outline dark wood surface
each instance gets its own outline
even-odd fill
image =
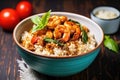
[[[57,77],[49,77],[44,75],[45,79],[56,80],[120,80],[120,52],[117,54],[109,50],[103,46],[101,46],[101,50],[99,54],[95,60],[88,68],[81,72],[77,74],[70,76],[61,78]],[[64,11],[71,12],[83,15],[90,18],[90,13],[92,9],[98,6],[112,6],[120,10],[120,0],[28,0],[32,3],[33,7],[33,14],[35,14],[47,11],[50,9],[53,11]],[[16,60],[21,58],[18,54],[17,49],[16,51],[16,46],[13,39],[12,34],[12,32],[10,32],[4,31],[0,26],[0,80],[20,80],[19,75],[18,68],[19,70]],[[1,0],[0,3],[0,10],[8,7],[15,8],[16,4],[21,0]],[[110,36],[118,42],[118,43],[120,47],[120,28],[117,33],[110,35]],[[42,80],[44,80],[44,77],[43,79],[41,75]]]

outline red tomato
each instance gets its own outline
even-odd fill
[[[18,13],[21,18],[22,19],[27,17],[31,15],[32,13],[32,4],[28,1],[22,1],[18,3],[16,7],[16,9]]]
[[[36,43],[39,39],[39,37],[35,36],[33,36],[31,40],[32,45],[33,44]]]
[[[16,25],[20,20],[20,19],[17,13],[14,9],[10,8],[7,8],[3,9],[0,13],[0,25],[3,29],[7,30],[12,31]]]

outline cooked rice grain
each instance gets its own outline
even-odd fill
[[[69,56],[76,55],[80,54],[85,53],[95,48],[96,46],[96,41],[93,35],[89,32],[88,35],[88,40],[86,44],[81,41],[81,39],[74,41],[66,42],[68,43],[64,46],[63,47],[55,46],[53,50],[52,51],[52,52],[46,48],[40,45],[36,44],[34,46],[34,52],[37,54],[41,55],[56,56]],[[30,33],[25,31],[22,36],[22,39],[20,40],[25,41],[24,43],[24,47],[30,49],[28,47],[30,46],[31,42],[32,34],[30,34]]]

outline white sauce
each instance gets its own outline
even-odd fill
[[[100,10],[96,12],[95,16],[99,17],[97,18],[106,19],[112,19],[117,17],[117,14],[111,11],[105,10]]]

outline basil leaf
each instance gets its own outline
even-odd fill
[[[110,39],[110,36],[106,36],[105,34],[104,46],[113,51],[117,53],[119,52],[119,47],[117,43],[115,41],[115,39],[114,41],[111,37]]]
[[[33,16],[31,19],[33,23],[37,25],[37,23],[38,25],[40,21],[41,23],[41,18],[38,16]]]
[[[60,42],[57,40],[56,40],[49,38],[44,38],[44,41],[51,43],[52,42],[59,45],[59,46],[63,46],[64,44]]]
[[[41,19],[41,24],[42,22],[43,26],[46,26],[48,22],[50,15],[51,10],[50,10],[44,15],[43,15]]]
[[[41,18],[39,16],[35,16],[31,18],[31,19],[34,24],[33,29],[32,27],[32,32],[34,32],[38,30],[40,30],[44,28],[45,28],[46,24],[47,25],[50,15],[51,10],[48,11],[48,12],[44,14]]]
[[[44,38],[44,41],[49,42],[57,43],[57,41],[50,38]]]
[[[32,33],[40,29],[42,27],[38,25],[34,25],[32,29]]]

